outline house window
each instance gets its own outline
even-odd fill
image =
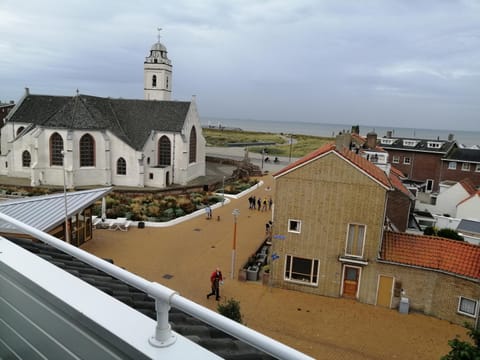
[[[117,175],[126,175],[126,161],[124,158],[120,157],[117,161],[117,167],[116,165],[117,171]]]
[[[311,259],[296,257],[287,254],[285,265],[285,280],[290,281],[298,281],[309,284],[314,285],[318,285],[319,265],[319,260],[315,259]]]
[[[50,138],[50,165],[53,166],[63,166],[63,140],[61,136],[57,133],[54,133]]]
[[[159,156],[158,159],[158,165],[161,166],[167,166],[171,165],[171,143],[168,137],[164,135],[160,139],[158,143],[158,152]]]
[[[86,134],[81,137],[79,144],[80,156],[80,167],[84,167],[95,166],[95,143],[93,138],[90,134]]]
[[[462,163],[462,167],[461,170],[464,171],[470,171],[470,164],[468,163]]]
[[[410,157],[404,157],[404,164],[409,165],[411,164],[411,160]]]
[[[432,179],[427,179],[426,184],[426,192],[432,192],[434,183],[434,180]]]
[[[399,161],[399,156],[393,156],[392,161],[392,163],[397,164],[401,161]]]
[[[476,172],[480,172],[480,164],[477,164],[475,170]]]
[[[152,86],[154,89],[157,85],[157,79],[156,75],[153,75],[152,78]]]
[[[346,245],[345,254],[348,255],[358,257],[362,257],[363,253],[365,234],[365,225],[355,224],[349,224],[348,227],[347,241]]]
[[[22,154],[22,166],[25,167],[30,167],[31,161],[31,156],[29,152],[30,151],[25,150]]]
[[[299,220],[288,219],[288,232],[299,233],[301,232],[301,221]]]
[[[190,134],[189,145],[189,163],[191,163],[196,162],[197,152],[197,140],[196,131],[195,127],[192,127]]]
[[[450,163],[449,161],[448,168],[450,170],[456,170],[457,166],[457,163],[453,161],[451,161]]]
[[[477,313],[478,301],[466,298],[461,296],[459,299],[458,307],[457,311],[458,313],[472,317],[475,317]]]

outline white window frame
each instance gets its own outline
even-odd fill
[[[453,161],[450,161],[448,165],[448,169],[451,170],[456,170],[457,168],[457,162]]]
[[[319,275],[320,265],[320,259],[300,257],[287,254],[285,257],[284,270],[285,268],[284,275],[284,279],[285,281],[297,283],[312,286],[318,286]],[[309,280],[305,278],[306,279],[296,279],[292,277],[293,269],[293,264],[295,259],[299,259],[311,261]],[[316,264],[316,273],[314,272],[315,268],[315,262]],[[288,268],[287,266],[289,262],[290,266]],[[290,259],[290,261],[287,260]],[[313,280],[316,279],[316,281]]]
[[[479,302],[476,300],[461,296],[459,298],[457,310],[458,313],[463,315],[475,318],[478,312],[478,308]],[[462,310],[462,302],[466,300],[472,302],[474,306],[474,312],[472,313],[467,312]]]
[[[475,172],[480,172],[480,164],[476,164]]]
[[[400,158],[397,154],[397,156],[393,156],[392,159],[392,163],[394,164],[398,164],[400,162]]]
[[[434,184],[434,180],[432,179],[427,179],[426,182],[425,190],[428,194],[429,193],[433,191]]]
[[[464,171],[470,171],[470,163],[465,162],[463,163],[462,164],[461,170]]]
[[[288,232],[293,233],[301,233],[301,220],[295,219],[289,219],[288,222]],[[292,225],[294,222],[298,224],[298,225],[297,229],[292,229]]]
[[[411,163],[411,158],[409,157],[404,157],[403,162],[405,165],[410,165]]]
[[[347,232],[345,244],[345,256],[347,256],[359,258],[363,258],[364,252],[365,242],[367,227],[365,224],[353,223],[349,223],[347,226]],[[361,251],[360,255],[356,254],[349,253],[349,244],[350,236],[354,236],[356,232],[358,235],[359,233],[360,232],[354,230],[354,234],[350,232],[352,228],[356,228],[358,229],[363,228],[363,235],[361,240],[362,242],[361,247]],[[352,241],[354,241],[353,239],[352,237]],[[359,240],[358,237],[357,240]]]

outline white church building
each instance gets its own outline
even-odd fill
[[[172,101],[172,67],[165,46],[158,41],[152,47],[144,63],[144,100],[104,98],[80,94],[73,96],[33,95],[27,88],[23,97],[7,116],[1,129],[0,175],[30,179],[31,185],[51,185],[64,186],[64,181],[68,188],[103,185],[164,188],[172,184],[184,185],[196,178],[205,175],[205,142],[194,97],[189,101]]]

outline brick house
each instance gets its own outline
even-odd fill
[[[455,147],[442,159],[441,168],[441,180],[460,181],[464,179],[468,179],[472,181],[476,187],[480,187],[480,149],[466,148],[459,148]]]
[[[448,246],[439,248],[443,241],[433,242],[428,253],[422,253],[422,247],[412,248],[412,257],[426,261],[414,264],[404,263],[409,259],[390,257],[390,250],[395,249],[386,234],[402,234],[387,229],[405,230],[411,208],[411,196],[400,181],[397,170],[385,171],[358,153],[341,146],[342,142],[325,146],[291,164],[273,175],[275,180],[275,207],[272,232],[272,253],[270,282],[274,286],[326,296],[354,298],[361,302],[389,307],[398,306],[402,287],[412,299],[412,308],[459,323],[473,319],[467,313],[473,309],[477,315],[479,294],[480,249],[476,250],[466,243],[448,241]],[[433,266],[438,263],[435,255],[446,256],[445,250],[463,254],[450,264]],[[438,296],[438,301],[434,298],[441,287],[442,282],[452,284],[452,293]],[[448,307],[439,300],[450,295]],[[463,269],[467,266],[474,270],[466,274]],[[452,307],[454,302],[458,307],[460,302],[460,313]],[[429,303],[422,304],[424,297]],[[431,282],[438,279],[435,286]]]

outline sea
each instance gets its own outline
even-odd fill
[[[246,131],[268,132],[288,134],[299,134],[329,137],[335,137],[339,132],[350,131],[352,126],[358,124],[331,124],[327,123],[295,122],[243,119],[227,118],[201,117],[201,126],[222,127],[229,129],[240,129]],[[480,146],[480,131],[471,131],[417,128],[388,127],[369,125],[360,125],[360,134],[364,136],[369,132],[374,131],[379,137],[386,136],[388,131],[392,131],[392,137],[399,137],[438,140],[447,140],[451,133],[456,142],[470,148],[475,145]]]

